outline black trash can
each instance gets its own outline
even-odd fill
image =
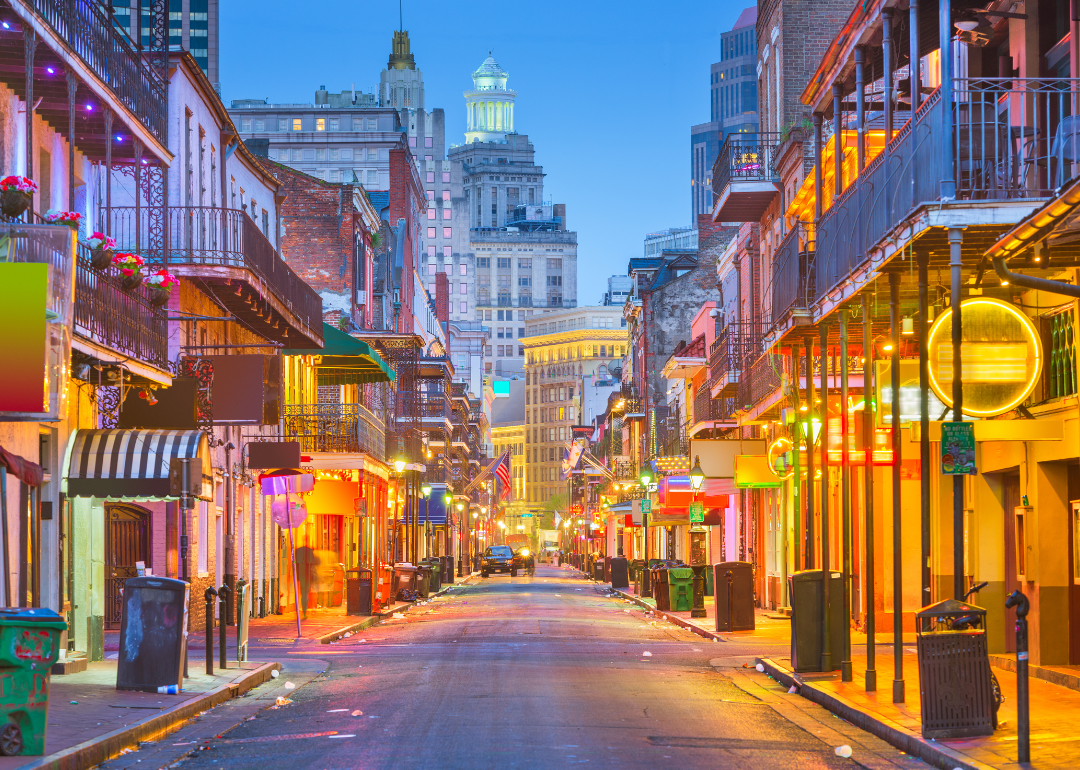
[[[629,587],[629,577],[628,562],[626,558],[621,556],[617,557],[612,557],[610,561],[610,581],[613,589],[623,589]]]
[[[606,582],[605,575],[605,565],[603,559],[598,558],[594,560],[593,567],[593,579],[597,582],[601,583]]]
[[[188,613],[188,583],[179,580],[156,577],[136,577],[125,580],[122,606],[116,688],[120,690],[177,693],[182,689],[187,637],[185,623]]]
[[[791,622],[791,659],[795,672],[822,672],[821,661],[824,639],[822,603],[823,583],[821,570],[805,570],[789,575],[789,595],[792,609]],[[832,670],[838,670],[843,656],[844,634],[843,576],[838,572],[830,572],[830,648]]]
[[[454,583],[455,569],[453,556],[445,555],[441,557],[443,568],[440,574],[440,580],[444,587]]]
[[[651,574],[651,579],[652,595],[656,602],[656,608],[659,610],[669,610],[669,602],[668,569],[667,564],[661,563],[652,569]]]
[[[928,739],[943,739],[993,735],[995,698],[992,686],[985,627],[986,611],[982,608],[952,598],[924,607],[916,616],[917,647],[920,682],[922,736]],[[962,617],[968,630],[951,630],[951,623]]]
[[[712,565],[713,581],[717,589],[715,593],[715,631],[720,632],[755,630],[753,566],[750,562],[724,562]]]
[[[372,615],[372,593],[373,585],[372,570],[364,568],[352,568],[347,571],[347,614],[368,616]]]

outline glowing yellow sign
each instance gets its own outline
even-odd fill
[[[1015,306],[999,300],[979,297],[961,302],[963,325],[961,347],[961,375],[964,388],[963,413],[971,416],[988,417],[1008,412],[1023,402],[1030,394],[1038,381],[1042,365],[1042,348],[1037,329],[1029,318]],[[928,339],[930,386],[945,405],[952,406],[953,354],[951,336],[952,312],[950,308],[937,317],[930,330]]]
[[[768,447],[768,464],[773,473],[782,480],[786,480],[793,475],[793,468],[787,458],[788,453],[792,450],[792,443],[787,437],[779,437]]]

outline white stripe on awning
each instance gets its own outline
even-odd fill
[[[202,473],[202,493],[198,497],[208,500],[212,498],[212,468],[208,436],[200,430],[85,429],[76,431],[72,437],[65,466],[64,491],[69,497],[175,499],[169,490],[170,461],[176,458],[199,459]]]

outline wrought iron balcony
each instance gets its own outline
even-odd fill
[[[774,164],[775,149],[780,144],[781,134],[776,132],[763,132],[754,134],[732,134],[726,139],[714,164],[712,172],[712,183],[716,201],[714,209],[713,220],[723,222],[758,222],[767,208],[779,194],[778,177]]]
[[[385,427],[375,414],[362,405],[355,404],[319,404],[285,405],[284,410],[284,427],[286,440],[300,441],[301,452],[364,453],[384,462],[387,456]]]
[[[741,374],[748,362],[760,348],[762,336],[762,330],[759,324],[747,322],[727,324],[711,345],[709,360],[709,387],[713,398],[730,397],[735,395]]]
[[[132,207],[112,207],[110,224],[101,226],[102,232],[107,232],[117,240],[118,250],[139,253],[154,261],[164,260],[172,272],[201,280],[229,310],[265,336],[295,344],[300,337],[283,333],[282,323],[309,339],[321,342],[322,298],[287,265],[247,213],[239,210],[208,207],[171,207],[167,210],[164,254],[154,254],[150,248],[150,223],[147,209]],[[246,284],[249,290],[240,290],[239,283]]]
[[[119,275],[113,269],[102,271],[92,267],[90,250],[80,242],[76,248],[75,294],[74,311],[74,334],[109,349],[121,356],[140,361],[163,371],[168,370],[168,352],[166,311],[150,304],[148,289],[145,285],[133,291],[126,291],[121,288]]]
[[[147,58],[136,51],[130,41],[115,28],[103,5],[93,0],[19,0],[19,5],[28,8],[46,24],[69,48],[162,144],[167,143],[167,84],[163,76],[165,51],[155,52],[161,60],[161,72],[148,65]],[[21,49],[23,44],[20,37],[17,45]]]
[[[717,422],[734,423],[735,401],[734,397],[713,398],[708,388],[701,388],[696,395],[694,401],[693,422],[694,426],[705,422]]]
[[[757,360],[747,366],[746,374],[739,383],[738,400],[738,406],[741,410],[748,411],[753,409],[779,390],[781,382],[781,374],[783,367],[783,358],[768,354],[758,356]]]
[[[782,323],[790,314],[805,311],[812,305],[815,298],[816,275],[813,269],[814,245],[812,239],[812,229],[799,222],[787,234],[779,245],[774,260],[773,275],[771,283],[771,319],[773,324]]]

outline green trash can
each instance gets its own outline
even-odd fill
[[[432,565],[424,563],[420,563],[417,567],[417,584],[416,589],[420,597],[425,599],[429,597],[431,592],[432,578]]]
[[[690,611],[693,606],[693,570],[688,567],[672,567],[667,570],[669,597],[668,607],[672,611]]]
[[[60,633],[68,627],[63,618],[51,610],[42,608],[0,609],[0,693],[4,694],[0,702],[0,712],[4,717],[0,724],[0,753],[6,756],[19,755],[43,755],[45,746],[50,669],[58,659]]]
[[[430,588],[430,592],[434,593],[441,590],[442,574],[442,563],[440,557],[429,557],[422,562],[431,568]]]

